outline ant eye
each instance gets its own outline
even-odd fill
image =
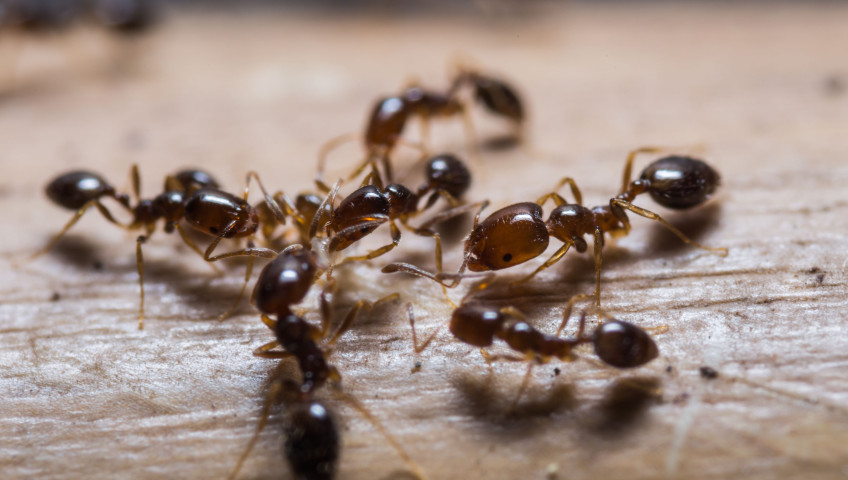
[[[368,227],[364,227],[359,231],[364,234],[365,234],[369,233],[369,229]]]
[[[211,234],[216,235],[217,235],[218,231],[217,228],[213,227],[210,227],[209,230]]]
[[[504,256],[502,258],[504,262],[508,262],[512,260],[513,257],[512,254],[508,253],[506,254],[504,254]]]

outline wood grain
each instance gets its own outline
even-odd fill
[[[462,52],[519,85],[531,109],[530,138],[541,159],[522,149],[487,149],[470,198],[491,198],[494,207],[540,196],[565,174],[577,179],[589,204],[602,204],[616,191],[626,151],[642,145],[682,146],[695,151],[722,172],[722,187],[711,204],[692,212],[668,213],[647,199],[641,201],[705,244],[730,247],[723,258],[690,248],[648,220],[635,220],[632,234],[607,246],[603,276],[603,303],[621,319],[669,330],[656,336],[662,357],[635,372],[614,371],[587,360],[536,367],[529,389],[513,414],[507,413],[526,366],[499,363],[491,376],[478,352],[443,333],[423,355],[413,355],[403,301],[368,314],[341,340],[332,358],[344,375],[343,388],[373,411],[432,478],[628,478],[843,478],[848,472],[848,350],[845,264],[848,244],[848,63],[848,7],[833,2],[809,7],[782,3],[777,6],[572,6],[514,18],[357,16],[349,18],[276,11],[235,15],[177,11],[154,36],[123,46],[89,31],[28,43],[17,61],[16,86],[0,97],[0,204],[4,212],[0,304],[0,468],[2,478],[223,478],[229,473],[254,430],[273,363],[250,354],[271,336],[248,305],[226,323],[214,320],[237,295],[243,267],[238,262],[218,277],[175,238],[157,233],[146,246],[147,329],[136,329],[138,296],[133,239],[93,214],[83,219],[53,252],[16,270],[11,267],[44,244],[70,216],[47,202],[41,188],[54,174],[74,168],[93,169],[123,186],[131,162],[141,165],[145,195],[155,194],[164,175],[183,165],[203,166],[238,191],[249,168],[260,172],[267,184],[293,193],[310,186],[317,148],[330,137],[359,129],[374,98],[397,90],[411,75],[434,87],[447,84],[447,59]],[[342,269],[338,309],[397,290],[414,305],[421,330],[431,331],[450,314],[439,289],[426,282],[379,274],[379,266],[394,260],[429,261],[430,242],[405,236],[399,250],[368,265]],[[572,253],[524,289],[493,289],[487,294],[523,309],[538,326],[553,332],[565,298],[593,288],[592,258]],[[344,446],[339,478],[385,478],[407,468],[376,429],[329,390],[323,395],[343,424]],[[243,469],[241,478],[291,478],[281,452],[278,411]],[[433,143],[447,150],[463,148],[462,127],[448,120],[435,126]],[[337,175],[361,155],[353,144],[332,155]],[[505,130],[504,125],[478,114],[476,128],[485,139]],[[446,258],[450,269],[458,265],[461,243],[453,242]],[[706,381],[698,374],[702,365],[718,370],[718,378]],[[397,160],[401,171],[411,168],[411,152]],[[529,272],[536,263],[503,275],[508,279]],[[315,295],[303,303],[315,319]]]

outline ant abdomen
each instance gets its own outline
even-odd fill
[[[507,118],[519,124],[523,121],[525,115],[522,103],[520,97],[514,89],[504,82],[494,78],[475,74],[473,83],[475,97],[481,102],[493,113]]]
[[[313,282],[318,269],[315,253],[310,250],[298,249],[293,251],[283,252],[265,266],[260,274],[252,295],[252,301],[260,311],[266,314],[275,314],[287,307],[301,301],[307,294]]]
[[[201,188],[206,188],[219,189],[219,184],[209,173],[199,170],[187,169],[180,171],[166,179],[164,187],[164,191],[174,190],[178,190],[189,194]]]
[[[59,176],[49,183],[45,189],[47,195],[56,204],[70,210],[78,210],[90,202],[106,196],[115,198],[125,206],[129,206],[129,198],[125,195],[116,193],[114,188],[98,174],[87,171],[73,171]]]
[[[701,204],[713,194],[720,183],[720,176],[712,167],[700,160],[684,156],[668,156],[655,161],[643,170],[640,178],[649,182],[649,192],[654,201],[668,208],[677,209],[685,209]]]
[[[284,452],[297,478],[307,480],[328,480],[334,477],[340,446],[338,429],[332,415],[326,407],[316,400],[312,400],[307,402],[295,403],[289,406],[288,420],[285,431],[286,440],[284,447]]]
[[[656,344],[644,330],[632,324],[616,320],[612,320],[604,323],[595,330],[592,341],[594,345],[595,351],[599,358],[609,365],[619,368],[634,368],[645,364],[657,357],[659,353]]]
[[[479,347],[486,347],[492,345],[496,333],[501,330],[506,319],[500,310],[490,306],[479,304],[463,304],[456,308],[453,312],[449,326],[451,333],[462,342]]]
[[[523,263],[542,254],[549,245],[549,237],[546,225],[542,217],[542,208],[535,203],[525,202],[511,205],[495,212],[482,222],[472,233],[467,242],[470,247],[468,265],[469,270],[477,272],[504,269]]]

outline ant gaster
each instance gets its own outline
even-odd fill
[[[687,244],[723,255],[727,255],[727,249],[707,247],[692,240],[657,214],[631,203],[636,196],[647,192],[660,204],[669,208],[684,209],[699,205],[712,196],[720,181],[718,173],[703,161],[686,156],[669,156],[657,160],[644,169],[639,179],[631,181],[632,164],[637,154],[658,152],[658,148],[646,147],[631,151],[625,164],[622,187],[618,195],[609,200],[609,204],[590,209],[582,205],[582,194],[573,179],[568,177],[561,180],[558,188],[568,183],[575,199],[575,203],[569,203],[556,192],[546,194],[533,203],[528,202],[513,204],[495,212],[483,221],[479,221],[480,212],[475,216],[474,223],[465,245],[462,263],[457,274],[432,274],[410,264],[396,263],[384,267],[383,272],[388,273],[400,271],[432,279],[449,288],[458,285],[466,268],[476,273],[504,269],[523,263],[540,255],[547,249],[551,236],[564,243],[552,256],[529,275],[518,281],[523,283],[560,260],[573,245],[578,252],[586,252],[587,244],[583,237],[587,234],[594,235],[594,254],[596,278],[595,305],[600,308],[600,279],[604,234],[623,236],[630,232],[630,223],[625,211],[658,221]],[[550,198],[557,204],[546,223],[543,219],[541,206]],[[454,278],[450,283],[445,283],[444,278]]]

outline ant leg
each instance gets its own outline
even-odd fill
[[[279,223],[285,225],[285,215],[292,216],[299,223],[305,223],[305,221],[299,213],[293,203],[284,192],[280,191],[276,193],[274,197],[268,194],[257,172],[251,171],[246,174],[246,183],[244,191],[244,199],[246,202],[249,192],[250,181],[252,177],[257,182],[269,208],[277,219]],[[278,202],[279,200],[283,200],[283,205],[285,212],[282,211]]]
[[[51,250],[64,234],[87,212],[89,208],[94,207],[110,222],[123,228],[129,228],[117,221],[111,214],[109,210],[96,199],[94,199],[84,204],[55,236],[51,240],[45,247],[29,256],[26,260],[32,260],[42,255]]]
[[[292,354],[286,351],[274,351],[273,349],[279,346],[279,342],[275,340],[276,341],[269,342],[257,348],[253,351],[253,355],[261,358],[272,359],[283,359],[288,358],[292,356]]]
[[[255,256],[251,255],[248,259],[248,264],[246,268],[245,277],[244,281],[241,288],[238,296],[231,308],[219,316],[218,320],[221,321],[225,320],[228,317],[236,310],[242,299],[244,295],[246,288],[251,276],[254,265],[255,260]]]
[[[406,303],[407,311],[410,325],[412,332],[413,345],[414,353],[419,354],[424,351],[435,338],[440,331],[448,322],[443,322],[425,339],[423,343],[419,345],[417,339],[417,333],[415,327],[415,321],[413,307],[411,303]]]
[[[345,318],[328,341],[326,345],[332,346],[337,342],[340,337],[350,329],[359,313],[364,309],[369,311],[384,303],[391,301],[396,300],[400,297],[399,293],[392,293],[381,298],[373,302],[365,300],[359,300],[348,312]]]
[[[188,234],[179,224],[175,224],[175,227],[184,243],[190,248],[203,258],[205,259],[205,254],[197,245],[188,235]],[[216,274],[222,274],[221,270],[214,264],[210,262],[206,263],[214,270]]]
[[[407,465],[410,469],[412,474],[419,480],[423,480],[427,478],[420,466],[415,462],[398,441],[392,436],[381,422],[363,405],[352,395],[337,388],[334,391],[370,423],[374,426],[377,431],[386,439],[400,457]]]
[[[224,229],[210,244],[205,251],[203,258],[208,262],[214,262],[221,259],[237,256],[258,256],[266,258],[276,258],[277,252],[270,249],[253,247],[251,241],[247,248],[214,256],[211,255],[222,239],[227,238],[235,228],[236,222],[234,221],[227,225]]]
[[[140,301],[138,321],[138,329],[141,330],[144,328],[144,303],[145,299],[143,278],[144,274],[142,248],[142,244],[146,242],[147,236],[137,236],[136,245],[137,267],[140,291]]]
[[[401,238],[401,233],[394,221],[390,221],[392,242],[370,252],[364,255],[345,257],[342,261],[337,263],[338,266],[348,262],[369,260],[378,257],[387,253],[397,246]],[[364,222],[364,223],[348,228],[355,230],[359,230],[363,225],[373,223],[371,222]],[[343,229],[337,233],[338,236],[344,235],[348,229]],[[373,222],[379,224],[384,222]]]
[[[728,256],[728,249],[723,247],[707,247],[691,239],[656,213],[634,205],[624,200],[618,199],[612,199],[610,202],[611,208],[620,207],[628,210],[636,214],[652,220],[658,221],[684,242],[701,249],[717,253],[722,256]]]
[[[665,152],[669,150],[668,148],[658,147],[647,147],[642,147],[629,151],[623,172],[623,179],[621,188],[619,194],[626,192],[632,178],[632,166],[637,155],[645,153],[649,153],[653,154]]]
[[[532,361],[528,363],[528,367],[523,378],[518,391],[514,399],[510,405],[507,410],[507,414],[514,412],[521,398],[529,385],[529,381],[531,377],[535,362]]]
[[[314,238],[320,230],[326,230],[326,226],[332,218],[334,214],[334,205],[335,199],[342,184],[342,180],[338,180],[334,185],[332,189],[319,206],[313,219],[309,229],[308,235],[310,239]]]
[[[575,204],[582,205],[582,196],[581,191],[572,177],[565,177],[558,182],[558,183],[551,193],[549,193],[539,198],[536,202],[539,206],[543,206],[544,202],[549,199],[553,199],[556,206],[560,206],[564,204],[568,203],[558,192],[564,185],[568,184],[575,199]]]
[[[596,281],[595,291],[594,292],[595,306],[598,311],[601,311],[600,302],[601,276],[601,270],[603,259],[602,251],[604,242],[602,229],[596,226],[594,234],[594,243],[593,247]]]
[[[475,166],[477,171],[481,171],[485,174],[487,171],[483,165],[480,149],[470,110],[463,102],[460,108],[463,125],[465,132],[466,148],[471,156],[472,162]]]
[[[513,285],[521,284],[528,281],[540,272],[548,268],[560,260],[567,252],[573,244],[573,242],[566,242],[563,246],[558,249],[552,256],[530,274],[514,282]]]
[[[421,230],[429,230],[432,226],[477,209],[481,211],[488,205],[488,200],[485,201],[462,205],[457,206],[439,213],[420,225],[419,227],[412,227]],[[472,231],[476,228],[479,221],[480,212],[477,212],[477,219],[472,229]],[[451,195],[444,191],[444,194],[453,198]]]
[[[583,300],[590,297],[586,294],[577,294],[572,297],[567,304],[564,310],[563,315],[563,319],[559,327],[556,332],[556,336],[560,336],[562,332],[565,328],[568,322],[572,312],[574,304],[578,301]],[[583,327],[583,323],[581,322],[580,330],[578,334],[578,339],[582,335]],[[584,313],[584,319],[585,317],[585,311]]]
[[[257,442],[261,433],[267,424],[270,414],[272,406],[279,400],[283,387],[283,383],[276,378],[274,378],[264,401],[259,422],[245,450],[239,458],[236,465],[231,473],[228,477],[228,480],[234,480],[238,473]],[[280,362],[272,375],[277,378],[281,375],[280,370],[282,362]]]
[[[334,149],[343,144],[360,138],[360,134],[352,133],[350,134],[344,134],[329,140],[320,148],[318,156],[317,167],[317,177],[316,182],[320,180],[323,184],[323,178],[327,155]]]

